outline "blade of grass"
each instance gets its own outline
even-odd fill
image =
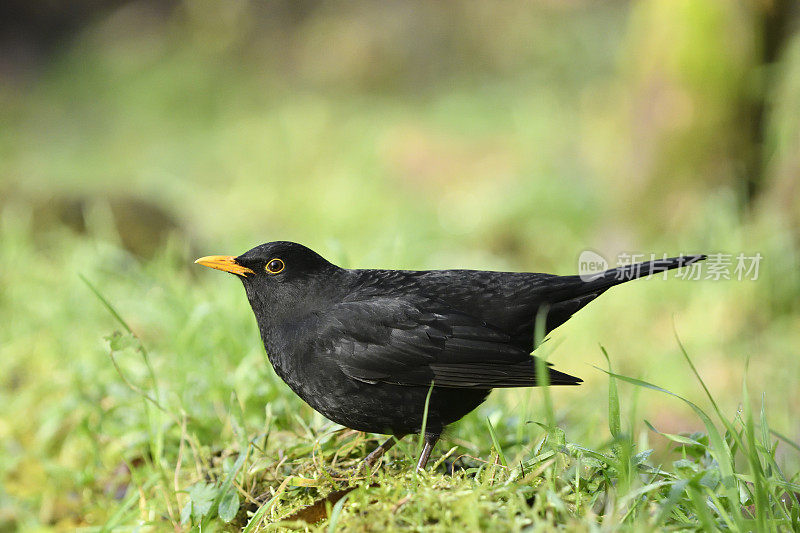
[[[767,451],[771,448],[769,434],[769,428],[766,417],[765,397],[767,393],[763,392],[761,398],[760,418],[761,440],[762,444]]]
[[[708,416],[699,406],[677,394],[656,385],[645,381],[614,373],[595,367],[595,368],[616,378],[634,385],[646,388],[667,394],[681,400],[689,406],[702,420],[709,434],[709,438],[712,445],[712,451],[717,455],[715,458],[719,463],[724,476],[731,480],[733,479],[733,473],[732,466],[730,462],[731,456],[730,449],[724,441],[718,431],[716,427]],[[723,459],[729,459],[725,462]]]
[[[421,453],[424,445],[425,435],[427,428],[427,423],[429,407],[430,398],[432,394],[434,387],[434,381],[432,380],[428,391],[426,397],[423,413],[423,418],[418,441],[418,453]]]
[[[725,523],[729,530],[734,531],[736,530],[736,527],[729,515],[725,510],[724,506],[713,490],[706,486],[703,487],[707,496],[711,501],[716,508],[719,515]]]
[[[788,481],[784,475],[782,470],[775,460],[774,453],[770,453],[770,449],[774,450],[770,445],[770,436],[771,432],[766,415],[765,393],[762,393],[760,421],[761,419],[762,444],[765,451],[764,458],[767,463],[776,474],[781,482],[788,483]],[[800,507],[800,499],[798,498],[797,489],[787,490],[787,493],[794,503],[794,505]],[[791,521],[791,517],[785,505],[779,505],[786,519]],[[778,498],[779,502],[782,499]],[[777,446],[777,442],[774,444]]]
[[[745,444],[740,432],[737,432],[732,422],[725,417],[704,381],[700,375],[678,335],[673,316],[673,331],[682,355],[691,369],[693,373],[705,392],[706,395],[712,405],[717,416],[731,436],[734,441],[736,446],[746,455],[748,454]]]
[[[335,533],[341,513],[344,505],[350,495],[351,494],[347,494],[339,500],[334,506],[330,514],[329,523],[327,529],[328,533]]]
[[[702,491],[702,487],[693,480],[687,485],[687,491],[693,503],[693,508],[697,518],[702,525],[704,531],[714,531],[718,530],[714,526],[714,522],[710,515],[706,501]]]
[[[241,470],[242,469],[250,454],[251,449],[249,446],[243,451],[241,451],[229,474],[226,477],[221,486],[213,505],[219,509],[231,488],[234,480]]]
[[[726,421],[725,420],[720,409],[701,376],[693,363],[678,334],[674,316],[672,318],[673,328],[673,332],[677,343],[680,349],[681,353],[705,392],[715,411],[717,413],[721,420]]]
[[[151,379],[155,393],[156,400],[160,401],[159,394],[159,386],[155,371],[151,363],[147,349],[128,324],[117,311],[114,307],[92,283],[82,274],[77,274],[83,282],[98,299],[110,313],[137,342],[137,350],[141,354]]]
[[[543,403],[547,425],[551,427],[555,426],[555,418],[554,409],[550,392],[549,370],[547,366],[547,350],[538,350],[544,341],[545,335],[546,318],[549,308],[545,304],[538,309],[535,319],[534,338],[534,343],[535,351],[541,351],[535,358],[536,372],[536,385],[541,388]]]
[[[655,521],[655,526],[658,527],[663,524],[680,500],[686,490],[689,480],[683,479],[675,482],[672,486],[666,499],[662,501],[659,511]]]
[[[697,370],[687,351],[679,338],[673,316],[673,331],[682,355],[691,369],[693,373],[705,392],[709,400],[712,405],[717,416],[731,436],[734,441],[736,446],[746,455],[748,453],[740,432],[737,432],[732,422],[725,417],[704,381]]]
[[[505,456],[501,447],[490,419],[486,416],[486,421],[488,428],[494,447],[498,454],[501,463],[504,467],[508,466]]]
[[[690,438],[682,435],[667,433],[662,432],[656,429],[649,421],[645,420],[646,426],[652,431],[668,439],[677,443],[687,445],[704,447],[704,445],[696,440]]]
[[[256,529],[272,505],[282,492],[282,489],[285,484],[285,480],[274,496],[269,500],[263,504],[259,508],[250,519],[245,527],[243,528],[242,533],[251,533],[256,530]]]
[[[770,434],[777,438],[789,446],[795,449],[796,451],[800,452],[800,445],[785,435],[771,428],[769,430]]]
[[[729,446],[722,437],[710,418],[699,406],[675,393],[645,381],[609,372],[598,367],[594,367],[603,372],[612,375],[616,378],[634,385],[664,393],[682,400],[694,411],[704,424],[709,436],[710,446],[709,450],[716,461],[720,469],[723,483],[732,508],[732,516],[739,525],[741,516],[741,509],[739,509],[739,492],[733,468],[734,462],[733,456]]]
[[[744,419],[745,437],[748,444],[748,449],[746,455],[751,471],[753,478],[753,486],[755,509],[755,517],[761,531],[766,531],[769,511],[768,504],[769,498],[765,484],[764,473],[758,455],[758,449],[755,434],[755,425],[753,419],[752,409],[750,402],[746,376],[749,365],[749,357],[745,368],[745,376],[742,381],[742,399],[744,415]]]
[[[620,407],[615,378],[609,374],[609,396],[608,405],[609,429],[611,434],[615,439],[619,438],[621,432]],[[612,369],[609,356],[605,348],[601,344],[600,348],[607,362],[609,372],[612,372]]]
[[[131,328],[116,310],[99,291],[84,275],[79,273],[78,276],[82,281],[98,299],[115,319],[119,322],[126,331],[128,333],[135,336]]]

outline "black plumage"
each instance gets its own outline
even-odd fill
[[[239,256],[213,256],[197,259],[198,263],[239,275],[257,320],[264,346],[276,373],[309,405],[331,420],[353,429],[397,436],[421,431],[426,398],[430,395],[426,424],[426,445],[418,466],[424,467],[431,450],[446,425],[457,420],[478,406],[493,388],[537,386],[537,361],[532,355],[537,316],[545,317],[544,335],[565,322],[572,315],[610,287],[649,274],[683,266],[705,258],[700,255],[667,259],[608,270],[587,281],[578,276],[462,270],[416,271],[392,270],[351,270],[335,266],[310,249],[295,243],[280,241],[260,245]],[[582,380],[547,366],[550,385],[575,385]],[[394,443],[392,438],[367,457],[369,465]]]

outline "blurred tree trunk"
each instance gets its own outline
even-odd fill
[[[770,150],[767,141],[769,99],[774,92],[773,85],[777,77],[775,72],[783,55],[787,50],[790,38],[798,26],[799,4],[794,0],[767,0],[758,2],[755,11],[756,23],[760,30],[761,46],[761,66],[754,72],[758,79],[754,81],[756,97],[751,100],[749,106],[745,106],[745,118],[750,126],[749,148],[745,155],[745,178],[744,203],[746,208],[752,207],[754,201],[763,188],[767,177]]]
[[[774,112],[777,105],[783,114],[798,115],[788,106],[780,106],[779,98],[796,100],[787,89],[778,94],[777,84],[785,83],[783,75],[794,67],[785,59],[797,27],[800,8],[795,0],[732,2],[717,0],[649,0],[633,4],[621,64],[621,86],[610,91],[620,99],[608,102],[604,120],[594,132],[602,167],[598,170],[616,203],[607,207],[624,226],[642,227],[642,231],[680,231],[696,217],[690,216],[712,196],[721,207],[734,201],[742,213],[750,212],[761,195],[771,186],[775,156],[793,158],[789,149],[776,154],[776,146],[792,135],[790,125],[775,133],[774,120],[784,120]],[[643,225],[635,222],[644,216],[659,220],[659,225]]]

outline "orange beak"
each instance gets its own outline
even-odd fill
[[[237,263],[234,256],[210,256],[202,257],[196,260],[195,263],[208,267],[224,271],[244,277],[248,274],[254,274],[254,271]]]

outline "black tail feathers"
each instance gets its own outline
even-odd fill
[[[553,284],[546,303],[549,307],[546,321],[545,334],[565,322],[576,312],[611,287],[635,279],[661,273],[665,271],[690,265],[706,259],[707,255],[688,255],[621,266],[594,274],[589,274],[560,277],[557,283]]]
[[[601,288],[605,288],[643,277],[654,275],[678,268],[690,265],[697,262],[705,260],[707,256],[703,254],[697,254],[670,258],[625,265],[592,275],[585,275],[581,278],[588,284]]]

